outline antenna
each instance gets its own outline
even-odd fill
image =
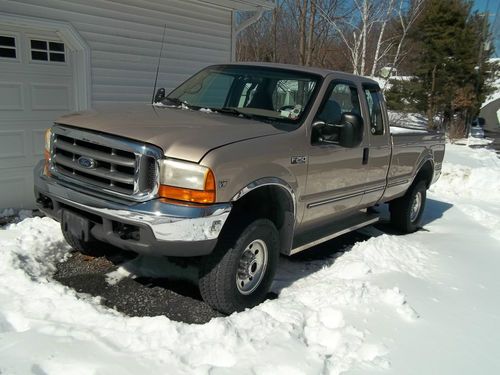
[[[167,24],[165,24],[164,27],[163,32],[161,45],[156,72],[152,97],[152,102],[150,103],[154,104],[155,100],[155,98],[157,83],[159,72],[160,65],[162,56],[162,52],[163,50],[165,37]]]

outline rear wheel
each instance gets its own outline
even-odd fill
[[[277,229],[269,219],[258,219],[248,225],[237,228],[230,234],[222,237],[213,253],[201,260],[199,286],[202,297],[210,306],[217,310],[228,314],[255,306],[264,300],[272,283],[277,266],[279,255],[279,238]]]
[[[420,181],[411,186],[406,194],[402,197],[390,202],[389,206],[391,217],[391,222],[394,227],[404,233],[412,233],[419,229],[422,219],[423,212],[425,208],[427,185],[425,181]]]

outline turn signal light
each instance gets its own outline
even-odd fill
[[[49,164],[51,156],[50,149],[51,145],[51,141],[52,135],[51,128],[50,128],[46,130],[44,138],[44,161],[45,159],[44,168],[44,172],[43,172],[45,175],[50,176]]]

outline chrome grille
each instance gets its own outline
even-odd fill
[[[57,125],[53,127],[51,162],[51,171],[55,176],[78,184],[82,187],[136,200],[144,200],[152,197],[157,191],[157,159],[161,157],[161,150],[151,146],[112,136]]]

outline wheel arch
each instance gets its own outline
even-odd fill
[[[421,161],[414,178],[413,181],[412,185],[416,184],[417,183],[422,180],[426,182],[427,189],[429,188],[432,182],[434,174],[434,163],[432,158],[426,158]]]
[[[268,218],[274,223],[279,233],[281,253],[288,253],[292,246],[293,237],[297,212],[297,205],[295,192],[287,182],[277,177],[267,177],[253,181],[235,194],[231,200],[233,208],[229,216],[228,221],[240,218],[243,214],[248,215],[253,218]]]

